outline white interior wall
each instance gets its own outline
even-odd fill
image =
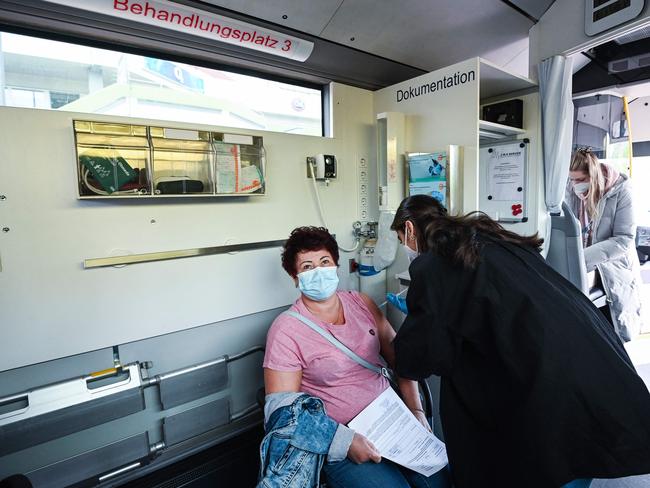
[[[300,225],[321,225],[310,180],[306,176],[306,156],[323,153],[338,155],[338,178],[328,186],[319,183],[323,203],[330,226],[344,246],[352,244],[351,223],[358,218],[357,161],[362,156],[374,163],[374,120],[372,92],[336,84],[332,87],[334,139],[123,118],[27,109],[0,108],[0,193],[8,198],[0,203],[0,225],[11,230],[0,234],[0,323],[4,332],[0,347],[0,371],[12,368],[149,337],[287,305],[297,297],[293,283],[280,266],[280,248],[140,264],[117,268],[82,269],[83,259],[127,253],[141,253],[280,239],[286,238],[291,229]],[[263,197],[229,198],[114,200],[81,201],[77,199],[72,122],[75,118],[139,123],[262,135],[267,152],[267,195]],[[341,287],[356,287],[347,270],[349,254],[341,253]]]
[[[478,151],[479,65],[477,57],[377,91],[374,98],[374,113],[393,112],[405,113],[406,123],[406,141],[403,145],[407,152],[430,152],[444,150],[450,145],[461,145],[462,196],[462,211],[478,210],[478,167],[477,163]],[[406,101],[397,102],[397,90],[403,90],[439,80],[446,76],[452,76],[458,72],[464,73],[472,70],[476,73],[474,81],[419,96]],[[396,278],[396,274],[407,270],[409,263],[400,245],[395,261],[387,270],[386,290],[394,293],[400,290],[399,282]],[[391,306],[386,309],[387,315],[392,324],[398,327],[404,317]]]
[[[540,61],[557,54],[569,55],[609,41],[622,34],[650,23],[650,3],[646,2],[644,8],[637,18],[622,25],[591,37],[585,33],[585,2],[581,0],[556,0],[535,25],[531,29],[529,34],[530,44],[530,69],[529,76],[537,80],[537,66]]]
[[[630,113],[632,136],[634,142],[650,141],[650,96],[635,99],[634,101],[630,100],[629,109]],[[650,91],[650,85],[647,90]]]
[[[514,97],[523,101],[523,127],[527,133],[517,139],[529,138],[526,182],[527,180],[527,222],[508,223],[504,224],[507,229],[523,235],[527,235],[539,232],[541,236],[545,235],[548,217],[545,205],[543,157],[542,152],[539,92]],[[488,103],[504,101],[511,97],[492,99]],[[484,194],[479,197],[484,199]]]
[[[478,209],[477,149],[478,141],[479,71],[477,57],[469,60],[429,73],[375,92],[374,113],[391,112],[400,112],[406,114],[406,152],[428,152],[445,150],[448,145],[458,145],[462,147],[463,197],[463,211],[466,212]],[[431,92],[407,100],[397,101],[398,90],[408,91],[409,87],[418,87],[459,73],[466,73],[471,71],[475,73],[474,81]]]

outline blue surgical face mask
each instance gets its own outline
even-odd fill
[[[299,281],[298,286],[301,292],[310,299],[316,301],[324,301],[333,295],[336,291],[338,286],[339,280],[336,266],[331,266],[327,267],[317,267],[313,269],[299,273],[297,276]]]

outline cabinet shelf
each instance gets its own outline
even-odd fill
[[[530,93],[538,90],[537,84],[531,79],[509,71],[493,63],[482,58],[479,58],[480,74],[480,98],[482,105],[495,98],[512,97],[515,93],[520,96],[526,93]]]
[[[488,121],[479,120],[479,139],[482,141],[489,141],[512,138],[520,135],[524,135],[526,131],[522,129]]]

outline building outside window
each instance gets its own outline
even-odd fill
[[[7,106],[71,111],[84,113],[126,116],[307,135],[322,136],[322,90],[250,76],[174,62],[155,58],[7,33],[0,34],[0,103]]]

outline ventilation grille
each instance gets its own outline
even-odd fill
[[[608,62],[608,73],[618,73],[632,70],[646,67],[650,66],[650,53],[640,55],[618,60]]]
[[[594,4],[599,3],[598,8],[595,8],[592,13],[592,18],[593,22],[596,22],[602,20],[630,7],[631,5],[631,0],[618,0],[612,3],[605,5],[603,4],[606,2],[594,0]]]
[[[585,34],[591,36],[625,23],[637,17],[641,12],[645,4],[645,0],[585,0]]]

